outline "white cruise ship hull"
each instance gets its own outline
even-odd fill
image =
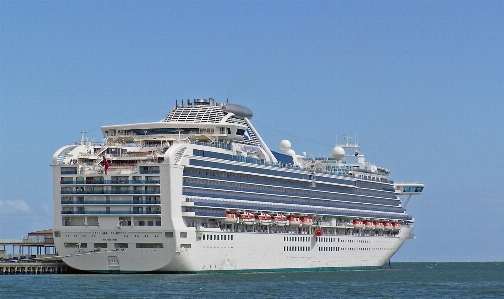
[[[116,250],[111,251],[107,250],[93,252],[79,253],[71,252],[63,259],[66,264],[77,269],[94,272],[123,272],[127,273],[142,272],[187,273],[221,272],[232,271],[242,272],[255,271],[308,271],[331,270],[366,269],[376,269],[382,267],[409,237],[412,227],[403,227],[400,233],[393,237],[363,236],[322,236],[283,234],[251,233],[237,233],[217,231],[200,232],[199,234],[212,235],[216,240],[195,241],[197,232],[190,232],[187,239],[178,240],[174,238],[164,241],[163,248],[151,249],[153,248],[135,249],[126,251]],[[130,233],[128,237],[123,233],[121,237],[113,236],[119,240],[134,237],[137,233]],[[165,238],[161,233],[147,233],[155,235]],[[189,242],[190,237],[193,241]]]

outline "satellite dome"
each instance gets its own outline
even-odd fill
[[[289,149],[285,154],[286,154],[290,156],[295,156],[295,151],[293,149]]]
[[[334,147],[331,154],[332,154],[332,157],[338,161],[342,159],[340,158],[343,158],[345,154],[345,152],[343,148],[339,146],[335,146],[337,147]]]
[[[251,119],[253,115],[253,112],[248,108],[244,106],[236,104],[224,104],[226,105],[222,107],[222,111],[223,111],[227,113],[233,113],[238,118],[242,118],[240,119],[246,118]]]
[[[290,149],[291,149],[291,142],[288,140],[282,140],[280,143],[280,148],[284,153]]]

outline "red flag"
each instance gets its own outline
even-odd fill
[[[104,167],[105,173],[106,174],[108,169],[110,165],[110,164],[106,158],[105,157],[104,155],[103,158],[103,159],[101,163]]]

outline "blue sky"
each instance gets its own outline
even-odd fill
[[[344,134],[356,136],[368,161],[392,170],[391,177],[397,181],[417,181],[426,184],[424,194],[411,199],[407,211],[415,217],[415,239],[407,242],[391,261],[504,261],[504,216],[503,134],[504,88],[504,1],[77,1],[0,1],[0,239],[20,238],[28,232],[52,227],[53,214],[51,157],[58,148],[79,140],[81,131],[86,131],[89,140],[102,140],[100,126],[162,120],[178,99],[210,98],[244,105],[254,112],[252,122],[272,149],[278,149],[279,140],[290,139],[294,150],[316,156],[329,154],[336,140]]]

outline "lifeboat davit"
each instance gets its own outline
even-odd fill
[[[299,217],[290,216],[288,217],[289,225],[292,226],[299,226],[301,225],[301,221]]]
[[[392,223],[392,229],[395,231],[399,231],[401,227],[401,224],[396,222]]]
[[[239,219],[236,214],[232,213],[226,213],[226,217],[223,221],[224,223],[228,223],[233,224],[238,222],[239,220]]]
[[[278,226],[284,226],[288,225],[288,220],[286,216],[281,214],[279,214],[273,217],[273,223]]]
[[[374,229],[375,227],[375,226],[372,221],[365,221],[364,223],[365,229]]]
[[[372,224],[374,224],[376,230],[384,230],[384,224],[381,222],[376,221]]]
[[[385,222],[383,223],[384,227],[384,230],[392,230],[392,224],[389,222]]]
[[[364,228],[364,223],[361,221],[357,219],[354,219],[353,222],[353,226],[356,228]]]
[[[262,225],[271,225],[272,223],[272,216],[268,214],[264,213],[262,213],[258,215],[259,224]]]
[[[240,214],[240,220],[242,224],[247,225],[252,225],[256,223],[255,215],[251,213],[247,212]]]
[[[308,227],[313,225],[313,219],[308,217],[301,217],[301,223],[303,227]]]

